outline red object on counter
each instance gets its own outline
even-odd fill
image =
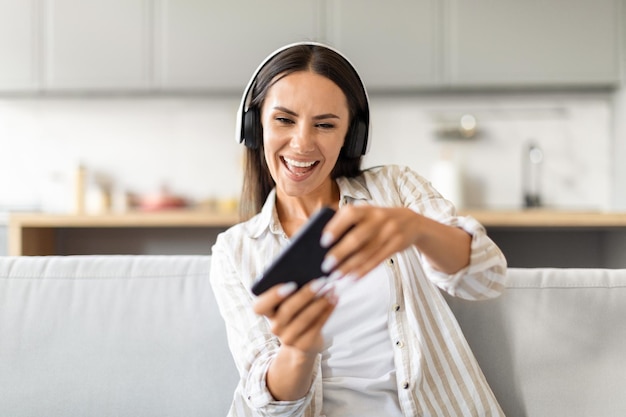
[[[156,211],[181,208],[187,207],[187,202],[184,198],[170,194],[166,189],[162,189],[159,193],[138,198],[139,208],[145,211]]]

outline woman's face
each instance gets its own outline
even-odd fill
[[[334,82],[323,76],[307,71],[300,71],[285,76],[274,84],[268,91],[261,112],[261,118],[263,129],[264,155],[272,177],[276,183],[278,197],[311,197],[326,200],[332,197],[332,186],[331,174],[340,153],[349,125],[349,111],[346,97],[343,92]]]

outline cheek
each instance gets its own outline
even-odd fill
[[[271,135],[267,136],[264,132],[263,139],[263,156],[268,170],[271,176],[275,179],[275,175],[278,169],[280,162],[277,158],[278,145],[277,145],[276,141],[272,139]]]

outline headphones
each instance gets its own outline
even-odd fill
[[[261,71],[272,59],[285,50],[299,46],[315,46],[327,49],[335,53],[345,61],[354,73],[360,84],[366,100],[366,106],[364,114],[357,114],[351,122],[342,151],[343,155],[349,158],[356,158],[366,154],[368,150],[368,139],[370,127],[369,116],[369,99],[364,85],[357,71],[348,59],[341,53],[333,48],[318,42],[299,42],[286,45],[278,49],[265,58],[253,74],[246,87],[237,114],[236,141],[252,149],[257,149],[262,141],[262,127],[260,117],[260,109],[256,106],[250,106],[251,94],[258,76]]]

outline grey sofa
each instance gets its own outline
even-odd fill
[[[210,256],[69,256],[65,257],[0,257],[0,416],[20,417],[149,416],[226,416],[238,376],[228,350],[222,320],[215,305],[209,280]],[[626,270],[572,269],[510,269],[507,293],[498,299],[472,303],[450,298],[450,303],[497,397],[509,417],[612,417],[626,417]]]

